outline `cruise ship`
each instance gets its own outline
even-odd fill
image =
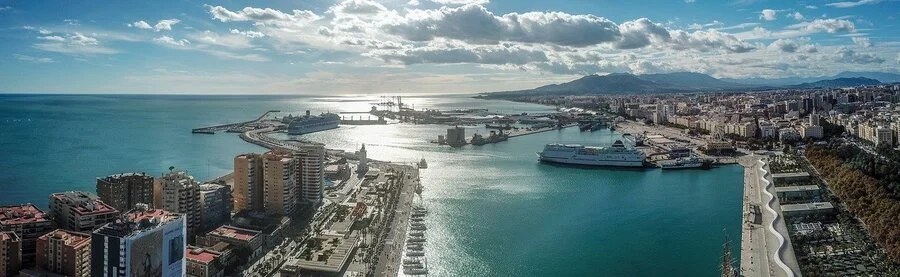
[[[310,111],[306,111],[306,116],[292,117],[285,118],[289,120],[288,127],[288,135],[301,135],[325,130],[337,128],[340,121],[340,116],[332,113],[326,113],[316,116],[310,115]]]
[[[616,140],[611,146],[607,147],[555,144],[547,144],[542,152],[538,152],[538,160],[542,162],[548,162],[566,164],[596,166],[637,167],[644,167],[645,154],[638,150],[629,148],[620,140]]]

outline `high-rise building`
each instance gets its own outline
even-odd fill
[[[264,208],[266,213],[273,214],[288,215],[295,211],[296,200],[297,178],[296,170],[298,169],[297,161],[289,152],[275,151],[271,151],[264,154],[263,164],[264,170]]]
[[[814,126],[819,126],[821,122],[821,118],[814,110],[813,113],[810,114],[809,119],[809,125]]]
[[[119,215],[119,211],[102,201],[95,195],[83,192],[75,191],[54,193],[49,196],[49,215],[58,228],[64,229],[77,232],[90,232],[99,227],[107,223],[114,221]]]
[[[16,233],[21,241],[21,263],[23,268],[29,268],[35,266],[35,260],[36,242],[39,237],[53,230],[52,223],[48,218],[46,214],[31,203],[19,205],[5,206],[0,207],[0,231],[11,231]]]
[[[188,239],[191,240],[197,233],[201,225],[201,213],[200,190],[199,184],[195,182],[193,177],[184,171],[172,171],[162,174],[161,178],[155,179],[154,190],[154,194],[155,208],[164,210],[170,212],[183,214],[185,216]]]
[[[295,157],[299,160],[298,180],[300,181],[300,195],[297,199],[301,202],[308,204],[315,205],[321,203],[323,197],[324,185],[325,149],[323,144],[307,144],[301,146],[299,151],[295,153]],[[365,153],[364,147],[361,151]]]
[[[232,209],[232,192],[230,187],[217,184],[201,184],[200,189],[201,215],[201,226],[202,230],[209,230],[217,227],[223,224],[229,220]]]
[[[91,249],[91,235],[86,233],[74,232],[61,229],[57,229],[38,238],[37,243],[37,249],[36,264],[38,269],[57,274],[73,277],[91,277],[91,265],[90,261]]]
[[[20,237],[15,232],[9,231],[0,232],[0,275],[5,276],[17,276],[21,266],[22,253],[21,252],[22,243]]]
[[[105,225],[93,232],[91,236],[91,276],[113,277],[118,276],[146,276],[179,277],[185,276],[186,220],[184,215],[170,212],[159,209],[151,209],[146,205],[139,205],[135,209],[123,215],[121,220]]]
[[[232,197],[234,202],[233,207],[234,211],[253,210],[259,211],[263,209],[263,178],[262,155],[251,153],[236,156],[234,160],[234,186],[232,190]]]
[[[112,175],[102,178],[97,178],[96,192],[100,199],[117,210],[120,211],[127,211],[133,209],[138,203],[149,204],[153,204],[153,177],[142,173],[123,173],[121,174]]]

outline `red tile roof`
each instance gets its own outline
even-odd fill
[[[32,204],[28,203],[28,204],[15,205],[11,206],[4,206],[0,207],[0,225],[14,225],[30,223],[44,222],[48,221],[44,212]]]

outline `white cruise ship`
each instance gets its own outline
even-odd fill
[[[637,167],[644,167],[645,154],[639,150],[627,148],[621,140],[616,140],[615,143],[608,147],[603,147],[576,145],[552,144],[547,144],[542,152],[538,152],[538,160],[542,162],[548,162],[566,164],[598,166]]]
[[[340,116],[332,113],[325,113],[317,116],[313,116],[307,111],[305,116],[294,117],[289,119],[288,132],[289,135],[300,135],[331,129],[337,128],[340,121]]]

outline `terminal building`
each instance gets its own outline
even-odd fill
[[[20,205],[4,206],[0,207],[0,231],[8,231],[15,232],[21,241],[21,260],[22,268],[29,268],[35,266],[36,248],[36,242],[39,237],[53,230],[52,223],[45,213],[32,204],[24,204]]]
[[[57,229],[40,237],[37,242],[37,269],[56,274],[72,277],[91,277],[91,272],[90,254],[91,250],[91,235],[86,233],[74,232],[61,229]]]
[[[102,178],[97,178],[96,191],[100,199],[117,210],[120,211],[127,211],[132,209],[138,204],[153,204],[153,177],[142,173],[123,173],[121,174],[112,175]]]
[[[107,223],[114,221],[119,215],[119,211],[102,201],[96,196],[88,193],[77,191],[71,191],[51,194],[49,198],[49,214],[52,219],[58,228],[78,232],[90,232],[99,227]]]
[[[136,209],[124,214],[120,220],[103,226],[92,233],[91,240],[91,275],[100,277],[137,276],[181,277],[185,275],[186,225],[185,215],[165,211],[160,209],[151,209],[146,205],[139,205]]]

